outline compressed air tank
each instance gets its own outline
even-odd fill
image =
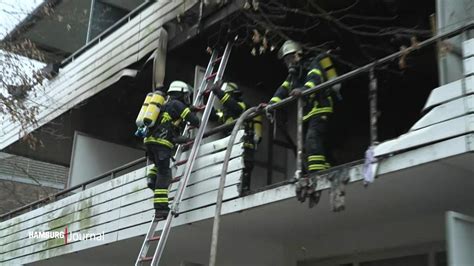
[[[253,118],[253,122],[254,138],[255,142],[258,143],[261,141],[262,137],[262,117],[261,115],[257,115],[257,116]]]
[[[143,124],[148,127],[153,127],[158,117],[160,112],[160,108],[161,108],[165,101],[164,93],[160,91],[155,91],[152,95],[151,101],[149,103],[144,115],[143,120]]]
[[[145,99],[138,115],[136,119],[136,123],[137,127],[141,127],[144,126],[143,119],[145,115],[147,109],[152,99],[153,93],[148,93]]]
[[[331,56],[324,56],[319,62],[326,74],[327,79],[330,80],[331,80],[337,77],[337,73],[335,68],[330,57]]]

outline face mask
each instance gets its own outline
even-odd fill
[[[297,61],[294,53],[286,55],[283,59],[284,61],[284,62],[287,67],[288,68],[289,68],[293,65],[297,63]]]
[[[191,98],[189,93],[185,93],[187,94],[183,94],[183,102],[187,105],[191,105]]]
[[[294,53],[293,53],[284,57],[284,61],[286,66],[287,66],[288,71],[291,75],[295,75],[299,74],[301,66],[296,54]]]

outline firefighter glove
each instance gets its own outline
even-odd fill
[[[221,80],[219,80],[215,83],[214,83],[211,89],[214,93],[215,94],[216,94],[220,91],[223,84],[223,81]]]
[[[299,97],[302,95],[302,89],[300,88],[296,88],[294,89],[290,92],[290,96]]]
[[[189,142],[191,139],[185,136],[177,136],[179,137],[175,137],[173,140],[174,143],[179,144],[183,144]]]

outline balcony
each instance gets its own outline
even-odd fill
[[[473,215],[474,170],[472,164],[474,160],[474,108],[471,53],[472,42],[467,40],[464,44],[466,77],[433,90],[426,104],[424,116],[404,135],[377,145],[374,151],[378,160],[371,165],[377,169],[377,179],[367,187],[363,186],[364,173],[361,161],[335,167],[323,172],[323,176],[347,177],[349,181],[346,188],[346,211],[334,214],[329,207],[329,199],[325,192],[317,208],[309,209],[294,199],[294,184],[287,181],[263,188],[244,196],[238,195],[242,164],[242,141],[236,143],[229,167],[224,197],[222,225],[218,259],[222,265],[323,265],[326,260],[349,254],[364,256],[370,251],[402,249],[401,253],[408,255],[418,252],[438,252],[444,250],[444,215],[449,209]],[[147,189],[144,175],[146,170],[142,168],[30,211],[1,223],[0,242],[2,249],[0,260],[3,264],[62,265],[82,265],[85,257],[90,265],[131,265],[135,259],[152,215],[152,192]],[[179,216],[174,220],[173,227],[163,260],[163,265],[176,265],[182,263],[207,263],[215,205],[217,185],[227,138],[203,145],[181,207]],[[68,233],[87,233],[104,234],[101,240],[73,240],[55,239],[45,240],[29,237],[29,233],[48,231],[65,232],[66,228]],[[331,188],[328,181],[319,183],[318,189],[326,191]],[[181,165],[175,172],[175,177],[179,177],[183,169]]]

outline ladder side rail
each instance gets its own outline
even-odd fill
[[[151,265],[158,265],[165,247],[171,226],[171,223],[174,215],[179,213],[179,205],[190,176],[195,160],[198,151],[212,110],[215,99],[215,95],[211,92],[204,112],[201,120],[202,122],[199,128],[187,162],[185,168],[184,179],[180,180],[179,186],[175,196],[171,212],[168,216],[166,221],[157,247],[155,251]],[[216,75],[214,79],[214,84],[222,79],[232,47],[232,43],[227,43],[225,50],[223,55]],[[207,88],[208,82],[205,75],[205,83]],[[209,62],[213,64],[215,57]]]
[[[148,231],[143,242],[140,252],[135,264],[137,266],[142,264],[141,259],[146,256],[150,245],[149,240],[154,234],[159,221],[158,221],[153,217]],[[208,81],[205,77],[200,84],[198,91],[198,96],[194,100],[193,105],[197,105],[201,99],[203,93],[206,89],[208,85]],[[204,74],[204,77],[209,76],[212,72],[214,68],[214,63],[218,55],[217,51],[214,51],[211,56],[209,63]],[[171,219],[168,219],[173,215],[169,215],[167,221],[166,219],[165,225],[162,231],[167,231],[171,223]],[[183,145],[179,145],[175,154],[174,158],[177,158],[181,156],[182,149]],[[189,129],[190,129],[189,125],[186,125],[183,131],[182,135],[186,135]],[[161,237],[160,240],[161,243]]]
[[[218,54],[217,51],[214,51],[211,56],[209,63],[204,74],[204,78],[202,80],[198,90],[198,95],[194,100],[193,105],[198,105],[201,100],[203,92],[205,91],[208,85],[208,80],[206,80],[206,77],[210,75],[212,72],[214,68],[214,62],[216,59]],[[183,148],[183,145],[179,145],[175,153],[174,157],[176,161],[180,161]],[[186,125],[184,129],[182,134],[183,136],[187,134],[189,130],[189,125]]]
[[[202,122],[199,129],[194,142],[187,162],[185,167],[184,178],[180,184],[176,193],[172,211],[176,214],[179,212],[179,205],[193,168],[196,156],[200,146],[209,118],[211,112],[215,101],[215,96],[211,90],[209,97],[205,110],[202,117]],[[214,84],[221,80],[227,64],[231,49],[232,49],[232,45],[229,41],[226,46],[216,76],[214,80]]]
[[[153,235],[158,224],[158,222],[153,216],[152,222],[151,222],[147,233],[145,237],[145,239],[140,250],[140,252],[136,261],[135,266],[138,266],[142,264],[141,261],[142,258],[145,257],[150,245],[148,241]]]

